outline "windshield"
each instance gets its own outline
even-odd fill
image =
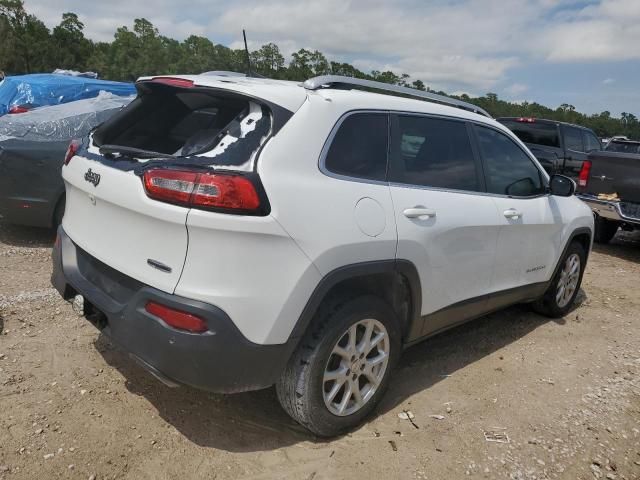
[[[520,122],[513,120],[499,120],[503,124],[513,132],[522,142],[526,143],[542,145],[554,147],[560,147],[558,131],[557,125],[553,124],[536,122]]]

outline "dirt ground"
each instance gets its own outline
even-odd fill
[[[290,420],[279,407],[273,390],[227,396],[215,395],[186,388],[171,389],[164,386],[118,351],[54,292],[49,283],[52,232],[0,224],[0,479],[194,479],[417,479],[500,478],[519,479],[640,479],[640,234],[619,234],[610,246],[596,246],[586,272],[580,306],[567,317],[554,322],[530,312],[526,306],[509,308],[436,337],[406,351],[385,400],[368,423],[351,434],[328,442],[314,438]],[[397,415],[406,410],[414,414],[413,423]]]

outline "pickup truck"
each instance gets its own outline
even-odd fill
[[[549,174],[562,174],[576,179],[582,167],[582,163],[590,152],[598,152],[602,150],[601,142],[593,131],[585,127],[553,120],[524,117],[504,117],[496,119],[508,128],[519,138],[523,141]]]
[[[579,174],[577,196],[591,207],[596,216],[594,240],[599,243],[608,243],[614,236],[620,227],[625,230],[640,229],[640,159],[639,142],[624,142],[628,144],[635,143],[635,153],[626,153],[618,151],[610,143],[605,151],[594,152],[589,154]]]

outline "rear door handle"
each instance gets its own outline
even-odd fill
[[[436,212],[434,209],[418,206],[411,208],[404,209],[403,214],[408,218],[415,218],[426,217],[431,218],[436,216]]]
[[[504,211],[503,213],[506,218],[516,219],[522,217],[522,213],[520,211],[511,208]]]

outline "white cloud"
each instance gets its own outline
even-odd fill
[[[59,23],[62,12],[71,11],[78,13],[85,25],[87,35],[95,40],[110,41],[116,28],[124,25],[131,26],[135,18],[147,18],[165,35],[181,40],[194,33],[239,48],[242,28],[247,28],[250,46],[254,49],[267,42],[276,42],[286,56],[302,47],[321,50],[329,59],[350,62],[362,69],[390,70],[421,79],[432,88],[446,90],[499,91],[516,98],[529,89],[525,84],[509,82],[510,72],[516,67],[541,62],[566,62],[640,58],[640,0],[604,0],[584,6],[574,0],[396,0],[326,0],[322,2],[303,0],[292,2],[288,0],[191,0],[187,3],[174,0],[87,2],[83,0],[26,0],[26,7],[51,27]]]
[[[529,88],[529,86],[521,83],[515,83],[505,88],[504,87],[504,91],[511,96],[518,96],[530,89]]]
[[[565,12],[559,21],[553,22],[541,31],[537,44],[540,52],[550,61],[559,62],[584,61],[640,59],[640,49],[636,47],[640,44],[640,0],[603,0],[597,4],[591,4],[569,13]]]
[[[611,78],[605,78],[602,83],[605,85],[609,85],[614,83],[615,81],[615,79]]]

